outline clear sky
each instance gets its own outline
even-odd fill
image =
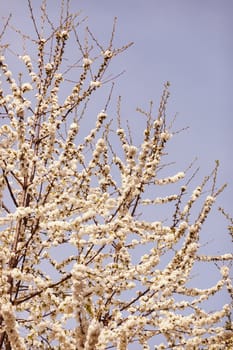
[[[183,170],[197,156],[197,166],[201,167],[199,179],[210,172],[214,165],[215,158],[220,160],[219,185],[228,181],[228,188],[219,199],[219,205],[224,206],[227,212],[233,214],[232,208],[233,188],[233,165],[232,161],[233,143],[233,98],[232,94],[233,74],[233,0],[97,0],[73,0],[71,8],[75,11],[82,10],[83,17],[88,15],[88,24],[95,35],[102,42],[106,42],[110,35],[114,16],[118,17],[115,42],[117,47],[134,40],[134,46],[121,56],[111,68],[112,73],[117,74],[123,70],[127,72],[118,79],[115,94],[122,94],[124,111],[128,118],[135,118],[135,108],[139,106],[146,107],[149,101],[153,100],[158,105],[164,82],[168,80],[171,82],[171,95],[169,109],[171,117],[178,113],[175,130],[189,125],[190,129],[180,134],[172,141],[170,149],[172,159],[177,161],[178,169]],[[26,11],[27,0],[0,0],[0,13],[6,15],[11,12],[15,13],[12,22],[19,23],[27,33],[30,20]],[[229,250],[229,241],[223,239],[222,231],[227,225],[221,217],[212,215],[208,233],[214,240],[210,245],[217,251],[219,246]],[[51,17],[55,14],[59,1],[55,0],[48,0]],[[39,1],[32,0],[32,4],[38,5]]]
[[[197,155],[204,174],[212,166],[215,159],[219,159],[222,167],[221,173],[223,181],[231,181],[233,167],[231,162],[233,121],[233,100],[232,96],[233,68],[233,43],[232,39],[233,29],[233,2],[226,0],[151,0],[141,1],[137,0],[115,1],[103,0],[95,1],[76,1],[77,7],[82,9],[84,13],[88,15],[90,26],[98,37],[106,37],[114,16],[118,16],[118,23],[117,38],[121,43],[133,40],[135,44],[122,58],[121,65],[127,72],[120,80],[120,90],[123,97],[131,108],[140,103],[144,106],[151,99],[158,101],[161,91],[163,82],[167,80],[171,81],[171,89],[170,110],[172,114],[178,112],[178,126],[189,126],[191,130],[175,139],[180,145],[181,158],[189,159]],[[232,198],[233,191],[231,183],[229,190]],[[229,199],[229,210],[231,204]]]

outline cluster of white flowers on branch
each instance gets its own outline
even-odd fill
[[[2,78],[0,89],[0,214],[0,349],[45,349],[102,350],[110,348],[125,350],[133,342],[145,350],[153,343],[157,349],[230,349],[232,343],[231,300],[233,292],[228,265],[233,259],[232,253],[217,256],[199,255],[199,241],[202,227],[219,194],[225,186],[216,189],[217,164],[213,172],[187,198],[188,188],[184,185],[185,171],[167,176],[160,176],[165,148],[172,134],[166,122],[165,112],[169,95],[169,83],[165,84],[157,117],[151,112],[140,111],[147,117],[141,144],[135,146],[119,121],[111,141],[113,126],[108,119],[108,103],[98,114],[92,128],[87,135],[82,136],[81,127],[90,97],[102,88],[104,76],[110,62],[130,45],[114,50],[113,43],[115,24],[107,48],[103,49],[88,28],[83,46],[75,25],[77,16],[69,14],[45,39],[39,34],[30,0],[29,7],[37,38],[34,42],[37,49],[37,58],[29,54],[20,56],[19,60],[23,65],[21,77],[18,83],[7,64],[7,46],[3,44],[0,59],[0,67]],[[217,283],[209,288],[201,289],[188,286],[193,267],[197,263],[223,263]],[[205,302],[221,291],[227,291],[231,297],[219,310],[211,311],[205,309]],[[63,68],[67,59],[66,48],[74,38],[78,55],[67,69]],[[154,208],[168,205],[173,208],[166,223],[158,220]],[[168,195],[155,197],[155,189],[165,186],[176,188]],[[43,27],[48,19],[43,1],[41,18]],[[212,188],[204,199],[206,184],[212,182]],[[192,209],[201,196],[199,213]],[[150,209],[152,220],[146,220],[143,213]],[[76,82],[70,79],[70,72],[76,76]]]

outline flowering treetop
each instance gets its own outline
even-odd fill
[[[22,72],[18,80],[7,65],[7,45],[1,45],[0,67],[1,71],[0,104],[0,192],[1,199],[0,236],[0,349],[56,349],[101,350],[113,348],[120,350],[128,349],[129,344],[134,343],[146,350],[150,344],[155,344],[157,349],[223,349],[232,345],[232,326],[230,321],[232,293],[232,284],[229,275],[229,262],[233,259],[230,252],[220,256],[199,255],[199,240],[202,227],[218,195],[224,187],[216,188],[217,164],[215,170],[189,195],[186,171],[160,177],[166,145],[172,135],[166,116],[166,108],[169,95],[169,83],[165,84],[158,111],[155,116],[152,108],[147,112],[140,110],[145,118],[145,126],[141,144],[135,145],[120,121],[120,98],[118,105],[117,127],[107,116],[111,93],[104,108],[102,106],[90,131],[83,137],[80,125],[85,122],[89,100],[104,85],[106,72],[112,60],[132,44],[126,45],[119,49],[113,47],[115,24],[107,47],[103,48],[89,29],[85,30],[84,45],[80,39],[81,33],[76,15],[65,13],[63,3],[59,25],[51,24],[46,10],[46,2],[42,2],[42,26],[51,25],[51,30],[45,36],[39,30],[30,0],[29,9],[37,38],[29,38],[19,31],[36,49],[31,55],[28,51],[17,56],[22,63]],[[217,283],[206,289],[195,288],[188,285],[195,262],[216,263],[223,262]],[[223,289],[230,294],[229,303],[212,312],[205,308],[205,302]],[[157,219],[156,208],[160,206],[172,205],[171,217],[166,223]],[[70,41],[78,48],[72,64],[66,66],[66,48]],[[162,196],[154,196],[154,190],[163,186],[175,188],[177,192]],[[151,209],[151,220],[146,220],[142,214]],[[200,208],[197,214],[193,208],[199,202]],[[206,185],[211,183],[211,190],[206,194]],[[9,27],[7,22],[2,34]]]

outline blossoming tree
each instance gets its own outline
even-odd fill
[[[218,195],[224,188],[216,188],[217,164],[213,172],[189,195],[185,171],[165,177],[160,177],[165,149],[172,134],[165,114],[170,84],[165,84],[158,112],[140,110],[146,122],[141,144],[133,144],[131,133],[124,128],[120,116],[120,99],[115,122],[107,118],[111,93],[92,126],[84,137],[80,126],[89,124],[87,109],[88,102],[103,85],[110,62],[131,44],[118,49],[113,44],[115,23],[108,46],[103,48],[89,29],[85,28],[82,42],[82,23],[63,4],[59,23],[51,23],[43,0],[40,16],[41,31],[30,0],[29,9],[35,33],[31,38],[20,31],[16,31],[32,49],[31,53],[24,48],[15,58],[21,62],[20,75],[14,75],[7,63],[7,54],[11,49],[4,40],[4,36],[11,24],[7,18],[1,32],[0,143],[0,212],[0,349],[75,349],[79,350],[130,349],[185,349],[230,349],[232,345],[231,305],[232,289],[228,266],[233,256],[229,253],[219,256],[199,255],[199,240],[202,227]],[[218,283],[207,289],[199,289],[189,285],[192,268],[196,262],[207,264],[221,264]],[[222,290],[230,294],[229,303],[214,311],[205,310],[206,301]],[[162,205],[170,216],[166,223],[158,220],[155,208]],[[174,183],[177,192],[156,198],[154,188],[161,193],[162,186],[172,187]],[[71,40],[76,52],[68,62],[66,49]],[[151,211],[151,220],[146,220],[144,212]],[[212,184],[208,194],[205,189],[207,183]],[[199,202],[199,212],[192,209]]]

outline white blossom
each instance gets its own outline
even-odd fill
[[[102,53],[104,58],[109,58],[107,59],[112,58],[113,54],[113,52],[112,51],[108,49],[109,50],[107,50]]]
[[[221,266],[221,273],[224,278],[228,277],[229,273],[229,268],[227,266],[223,266],[222,268]]]
[[[33,89],[31,85],[32,84],[27,83],[23,83],[25,84],[22,84],[21,88],[23,92],[31,91]]]
[[[83,66],[85,67],[89,67],[93,62],[90,58],[84,57],[83,60]]]
[[[98,81],[91,81],[90,83],[90,87],[99,87],[103,84],[101,82],[97,80]]]
[[[47,74],[50,74],[52,72],[53,68],[53,67],[52,63],[47,63],[45,66],[45,70]]]

